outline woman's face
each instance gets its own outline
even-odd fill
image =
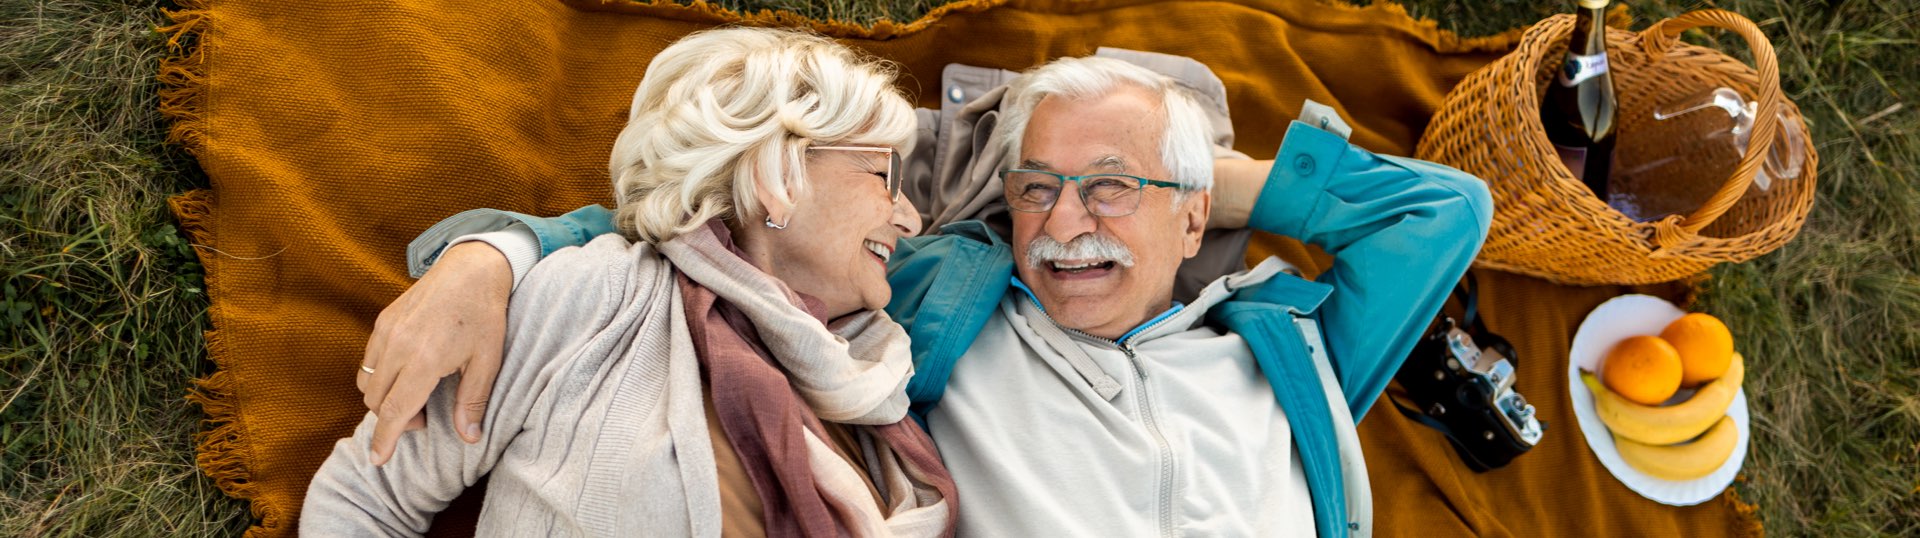
[[[886,262],[891,256],[899,239],[917,234],[920,226],[918,212],[903,195],[895,202],[888,192],[889,152],[839,149],[809,149],[805,173],[811,188],[799,193],[784,229],[764,229],[768,266],[762,268],[795,290],[823,301],[832,319],[864,309],[882,310],[892,296],[886,277]]]

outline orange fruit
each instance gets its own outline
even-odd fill
[[[1682,377],[1682,364],[1678,353],[1672,345],[1659,337],[1642,335],[1628,338],[1615,345],[1608,353],[1602,364],[1601,379],[1608,389],[1629,400],[1646,405],[1659,405],[1677,393]]]
[[[1682,367],[1681,386],[1694,387],[1716,379],[1727,371],[1734,349],[1731,333],[1723,322],[1713,316],[1702,313],[1689,313],[1673,322],[1664,329],[1661,335],[1678,352]]]

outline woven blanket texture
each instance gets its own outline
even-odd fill
[[[1301,0],[1243,0],[1185,3],[1150,0],[962,0],[911,23],[860,27],[775,13],[739,14],[708,6],[647,5],[618,0],[506,0],[482,3],[427,0],[296,2],[185,0],[166,29],[175,52],[160,68],[162,109],[173,121],[171,136],[198,159],[212,187],[175,197],[170,204],[201,253],[210,297],[208,351],[219,370],[199,382],[193,398],[210,416],[199,445],[198,463],[227,493],[251,501],[257,537],[293,535],[307,483],[335,440],[348,434],[364,413],[353,377],[374,317],[409,285],[403,257],[406,243],[436,221],[462,210],[486,206],[548,216],[611,199],[606,157],[641,75],[654,54],[686,33],[728,23],[811,27],[901,65],[903,86],[920,106],[939,107],[941,69],[950,62],[1015,70],[1109,46],[1184,55],[1208,64],[1226,84],[1240,151],[1270,158],[1305,98],[1335,106],[1354,127],[1352,141],[1377,152],[1407,156],[1449,87],[1510,48],[1518,33],[1463,39],[1386,3],[1363,8]],[[1520,388],[1553,424],[1544,444],[1506,469],[1480,475],[1467,470],[1437,433],[1407,421],[1381,401],[1362,426],[1382,535],[1726,535],[1758,532],[1750,508],[1728,495],[1700,506],[1673,509],[1638,497],[1611,478],[1587,449],[1567,404],[1563,372],[1571,331],[1588,309],[1625,289],[1561,287],[1517,276],[1481,272],[1488,321],[1521,349]],[[1325,262],[1284,237],[1258,239],[1252,255],[1276,253],[1302,264]],[[468,494],[437,530],[469,531],[477,496]]]

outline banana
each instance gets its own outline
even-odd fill
[[[1730,417],[1723,415],[1698,439],[1690,443],[1681,445],[1655,446],[1614,435],[1614,440],[1622,459],[1635,468],[1657,478],[1675,481],[1693,480],[1711,474],[1730,458],[1737,444],[1738,428]]]
[[[1697,390],[1687,401],[1668,406],[1649,406],[1627,400],[1608,389],[1591,374],[1583,373],[1582,379],[1594,393],[1597,415],[1615,435],[1650,445],[1668,445],[1694,438],[1714,425],[1719,418],[1725,415],[1744,380],[1744,358],[1740,353],[1735,353],[1725,374]]]

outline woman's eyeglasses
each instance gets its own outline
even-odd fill
[[[891,148],[887,147],[857,146],[814,146],[806,149],[814,150],[852,151],[867,152],[878,152],[887,154],[888,164],[884,176],[884,180],[890,200],[897,202],[900,196],[902,178],[899,173],[903,170],[900,154]]]

